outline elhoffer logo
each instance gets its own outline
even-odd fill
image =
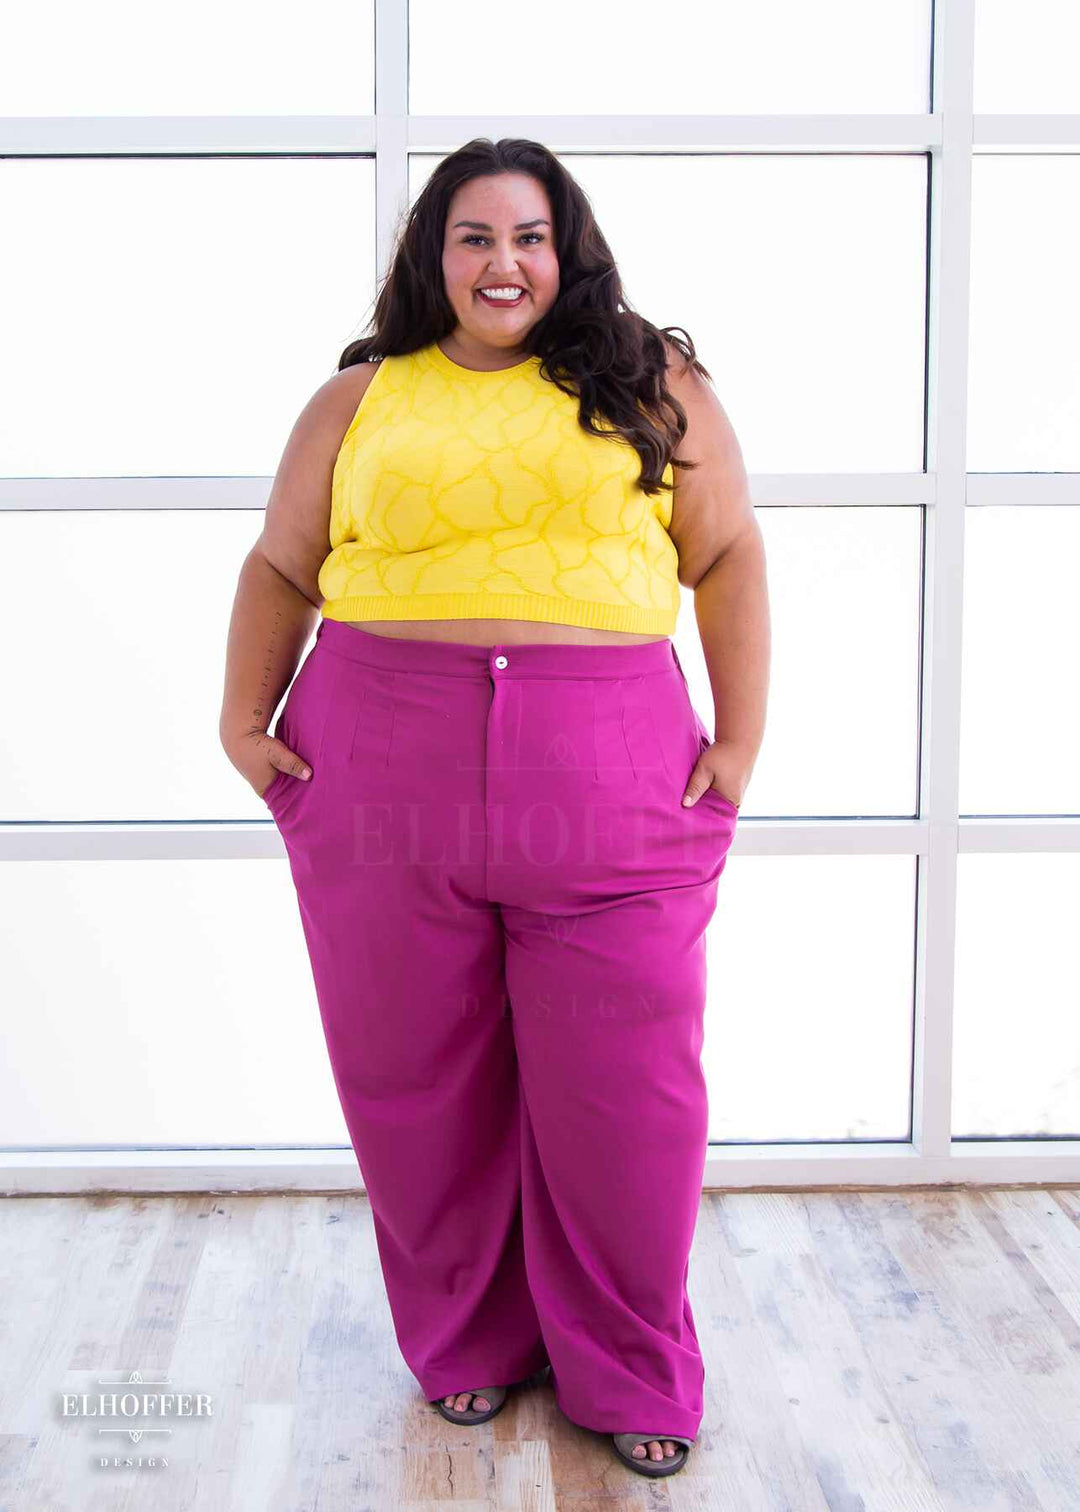
[[[157,1441],[168,1440],[174,1429],[154,1419],[212,1417],[212,1399],[209,1393],[176,1392],[158,1389],[170,1385],[170,1377],[153,1372],[133,1370],[126,1374],[118,1373],[119,1379],[98,1377],[97,1386],[108,1388],[95,1394],[62,1392],[60,1400],[62,1418],[97,1419],[96,1432],[100,1435],[121,1435],[132,1443],[140,1443],[145,1436],[156,1435]],[[164,1468],[170,1463],[164,1454],[134,1456],[112,1453],[98,1457],[101,1468],[131,1468],[135,1467]]]

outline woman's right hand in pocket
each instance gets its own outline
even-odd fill
[[[311,772],[305,762],[280,740],[263,731],[247,732],[237,740],[225,743],[226,754],[261,799],[264,795],[280,770],[298,780],[310,780]]]

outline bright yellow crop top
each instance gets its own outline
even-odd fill
[[[509,618],[660,635],[673,634],[680,604],[677,551],[668,533],[674,497],[668,491],[651,498],[637,488],[640,456],[626,440],[586,435],[577,421],[577,402],[541,376],[538,356],[501,371],[476,372],[454,362],[434,343],[406,355],[385,357],[377,366],[343,440],[333,468],[330,548],[318,574],[322,617],[341,621]],[[670,462],[663,477],[674,482]]]

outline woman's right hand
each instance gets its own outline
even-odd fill
[[[280,770],[299,780],[309,780],[312,772],[303,760],[281,741],[261,730],[253,730],[245,733],[236,739],[224,742],[226,753],[233,764],[247,780],[261,799]]]

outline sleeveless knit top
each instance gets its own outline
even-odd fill
[[[379,362],[343,439],[333,470],[328,553],[318,573],[322,617],[338,620],[515,619],[662,635],[672,635],[681,601],[676,547],[668,534],[673,497],[668,491],[651,498],[637,488],[640,455],[599,416],[596,423],[608,434],[589,437],[577,422],[577,402],[539,374],[539,356],[500,371],[480,372],[459,366],[434,343],[406,355],[388,356]],[[674,482],[670,462],[663,479]]]

